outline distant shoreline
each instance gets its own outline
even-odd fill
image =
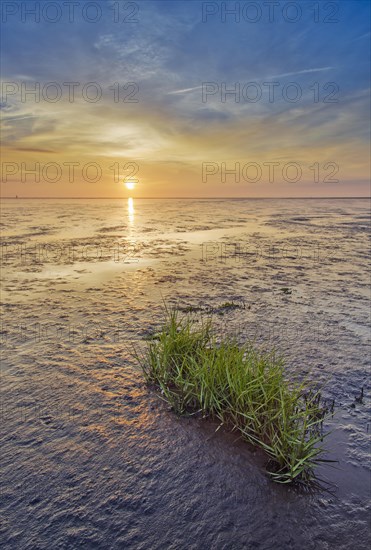
[[[315,197],[130,197],[136,200],[331,200],[345,200],[350,199],[355,200],[371,200],[371,196],[366,196],[320,197],[313,196]],[[42,196],[38,197],[0,197],[0,200],[109,200],[124,200],[130,198],[128,197],[45,197]]]

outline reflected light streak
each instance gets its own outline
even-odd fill
[[[132,197],[128,198],[128,219],[130,224],[133,225],[134,223],[135,211],[134,206],[134,202]]]

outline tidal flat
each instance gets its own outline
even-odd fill
[[[367,262],[369,247],[369,207],[365,199],[164,200],[20,199],[4,201],[2,209],[2,328],[1,516],[0,539],[4,548],[54,548],[213,549],[272,548],[341,549],[369,547],[370,484],[369,279]],[[326,457],[338,463],[317,468],[322,488],[304,491],[272,483],[265,473],[263,454],[211,421],[176,416],[147,385],[132,355],[133,345],[140,349],[163,324],[163,301],[182,310],[212,317],[218,332],[278,350],[285,356],[287,373],[293,380],[307,377],[324,386],[324,397],[335,402],[335,418],[327,420]]]

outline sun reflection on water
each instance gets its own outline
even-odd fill
[[[130,225],[132,225],[134,224],[135,212],[134,205],[134,201],[132,197],[128,198],[128,204],[127,208],[128,212],[128,220]]]

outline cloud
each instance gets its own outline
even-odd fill
[[[333,69],[333,67],[323,67],[319,68],[315,68],[307,69],[291,72],[274,75],[265,77],[266,78],[282,78],[290,76],[295,76],[305,74],[328,71]]]
[[[56,153],[56,151],[50,149],[34,148],[22,148],[18,147],[13,150],[18,151],[34,153]]]
[[[203,86],[201,85],[199,86],[195,86],[195,87],[178,90],[173,91],[169,92],[167,92],[168,95],[177,94],[187,93],[190,92],[202,89]]]
[[[245,84],[248,82],[262,82],[265,80],[277,78],[283,78],[291,76],[295,76],[314,73],[319,72],[323,72],[328,71],[333,69],[333,67],[323,67],[319,68],[315,68],[307,69],[291,72],[284,73],[262,77],[251,77],[248,81],[244,82],[241,78],[240,83]],[[174,95],[187,93],[202,90],[203,88],[203,84],[196,86],[167,92],[168,95]]]

